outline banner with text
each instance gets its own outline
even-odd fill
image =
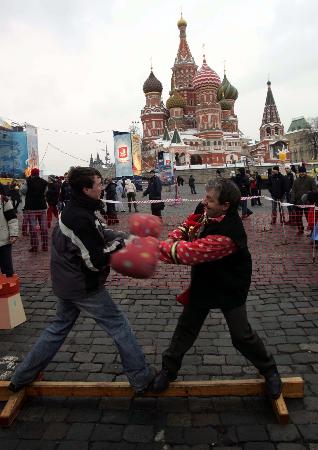
[[[137,134],[131,134],[132,148],[132,153],[133,171],[134,175],[141,176],[142,169],[141,156],[141,139],[139,135]]]
[[[131,135],[129,132],[125,132],[113,131],[114,141],[114,155],[115,163],[116,177],[133,176],[132,165],[131,139]]]

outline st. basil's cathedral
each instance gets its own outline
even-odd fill
[[[182,16],[177,23],[180,39],[179,46],[172,70],[170,96],[164,105],[162,98],[163,85],[155,76],[152,69],[148,78],[144,83],[143,88],[147,103],[141,112],[141,118],[143,129],[142,151],[144,164],[149,167],[154,167],[156,159],[161,152],[168,152],[175,160],[176,166],[194,164],[221,165],[239,161],[242,153],[247,154],[250,140],[244,136],[239,129],[237,116],[235,112],[235,103],[238,97],[238,91],[229,81],[225,72],[222,83],[219,76],[207,63],[205,55],[203,55],[203,63],[199,70],[191,53],[186,36],[187,23]]]

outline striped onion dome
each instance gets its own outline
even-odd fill
[[[201,67],[198,71],[196,75],[193,80],[193,85],[195,89],[199,89],[203,87],[212,87],[216,89],[220,86],[221,82],[220,78],[217,73],[208,66],[206,62],[205,56],[204,55],[203,62],[203,63]]]

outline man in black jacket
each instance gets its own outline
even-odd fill
[[[47,206],[45,196],[48,184],[47,181],[39,177],[39,169],[34,167],[31,171],[31,176],[27,179],[24,192],[26,193],[24,210],[29,226],[31,246],[29,250],[31,252],[37,252],[38,250],[39,242],[36,229],[37,223],[39,224],[41,234],[42,250],[44,251],[48,251],[48,238],[47,215]]]
[[[209,181],[206,187],[205,214],[197,218],[197,227],[193,222],[193,215],[181,226],[168,235],[170,240],[160,243],[161,260],[170,263],[191,265],[191,283],[187,293],[182,294],[184,307],[168,349],[164,351],[162,361],[162,370],[155,378],[152,389],[159,392],[168,387],[169,382],[176,379],[185,353],[191,348],[197,337],[205,320],[211,309],[221,309],[227,323],[234,347],[244,355],[260,372],[265,378],[265,393],[271,398],[278,398],[281,392],[282,385],[273,356],[266,350],[261,339],[249,324],[245,305],[251,281],[252,263],[247,244],[247,237],[237,210],[240,200],[240,193],[236,185],[231,180],[222,179]]]
[[[235,182],[237,185],[240,191],[242,197],[246,197],[250,196],[250,181],[246,173],[244,168],[239,168],[239,170],[235,178]],[[247,203],[247,199],[243,199],[245,200],[241,200],[242,215],[242,219],[245,219],[254,213],[248,208]]]
[[[69,182],[72,189],[72,197],[69,204],[63,209],[60,219],[60,223],[55,228],[53,233],[51,263],[51,271],[53,291],[58,298],[56,316],[50,326],[44,330],[33,348],[15,372],[12,378],[10,389],[15,391],[32,382],[54,357],[57,352],[74,325],[81,311],[94,319],[113,340],[120,354],[125,374],[136,393],[143,393],[149,386],[154,376],[154,372],[149,366],[126,317],[112,299],[104,286],[109,270],[110,254],[124,246],[124,234],[112,231],[99,221],[95,213],[103,206],[100,197],[102,186],[101,174],[95,169],[88,167],[74,167],[69,174]]]
[[[155,175],[155,171],[151,169],[150,173],[150,176],[147,189],[143,192],[143,196],[145,196],[149,195],[149,200],[161,200],[162,185],[161,181],[159,177]],[[155,203],[151,203],[151,209],[152,215],[157,215],[155,216],[161,217],[161,212],[164,208],[164,203],[162,202],[153,202]]]
[[[277,204],[279,209],[280,215],[280,222],[282,223],[284,220],[283,209],[279,202],[283,202],[286,189],[286,183],[283,176],[279,171],[279,167],[275,165],[272,169],[272,173],[268,181],[268,188],[273,200],[272,203],[272,217],[271,224],[276,224],[277,216]]]

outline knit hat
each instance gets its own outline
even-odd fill
[[[39,170],[38,168],[32,168],[31,171],[31,176],[39,176],[40,171]]]
[[[298,170],[299,173],[306,173],[306,168],[304,166],[300,166]]]

